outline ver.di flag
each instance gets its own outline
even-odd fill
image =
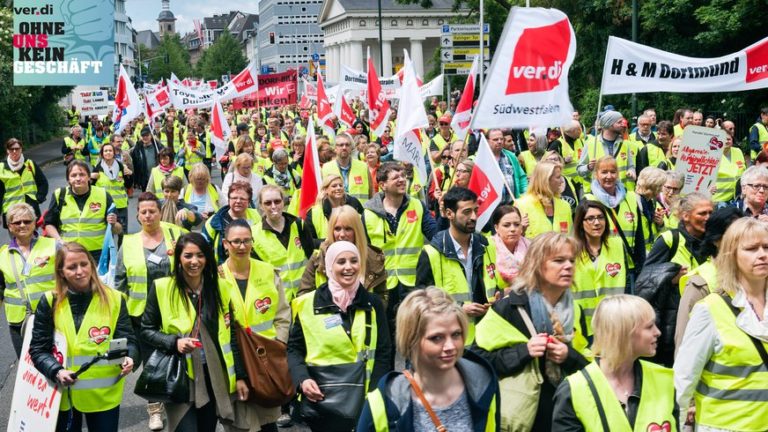
[[[165,109],[171,106],[170,96],[166,87],[157,87],[154,91],[145,95],[146,117],[151,120],[163,113]]]
[[[216,158],[220,159],[227,153],[229,140],[231,136],[231,130],[228,124],[221,104],[219,100],[215,100],[211,114],[211,123],[210,127],[211,135],[211,141],[214,145],[216,153]]]
[[[451,126],[454,132],[457,136],[459,140],[464,140],[468,132],[471,119],[475,88],[475,81],[479,66],[479,56],[475,56],[462,94],[451,122]]]
[[[333,119],[334,114],[326,93],[325,88],[321,74],[317,74],[317,111],[318,121],[323,130],[330,136],[335,136],[335,132],[334,128]]]
[[[315,132],[315,128],[312,116],[310,116],[307,128],[307,137],[304,161],[303,166],[301,187],[299,194],[299,217],[304,219],[309,209],[317,202],[317,198],[320,192],[322,184],[321,172]]]
[[[417,171],[421,179],[427,179],[425,160],[422,147],[420,130],[428,126],[428,121],[425,109],[419,93],[419,86],[413,65],[406,51],[404,49],[404,67],[403,82],[398,107],[399,116],[394,145],[393,157],[396,160],[412,164]]]
[[[478,215],[477,226],[478,230],[485,226],[490,219],[493,212],[500,203],[502,198],[504,184],[503,175],[487,141],[484,135],[480,133],[480,141],[474,167],[467,187],[478,195]]]
[[[130,122],[141,114],[143,108],[138,95],[131,82],[129,76],[121,63],[117,87],[117,91],[115,97],[115,107],[112,116],[112,120],[114,124],[114,129],[115,133],[121,133]]]
[[[344,124],[349,128],[351,128],[356,118],[354,112],[346,99],[344,95],[344,90],[341,85],[336,85],[337,92],[334,104],[334,112],[340,123]]]
[[[367,85],[367,101],[369,109],[369,121],[371,132],[376,136],[381,136],[389,122],[390,112],[390,105],[383,91],[376,72],[374,64],[369,51],[368,56]],[[418,94],[418,85],[416,89],[416,94]]]
[[[729,92],[759,89],[768,87],[768,36],[750,46],[735,53],[716,58],[693,58],[679,55],[611,36],[608,43],[604,65],[601,89],[603,95],[616,94],[657,92],[692,93]]]
[[[573,110],[568,93],[568,72],[576,54],[576,37],[567,16],[561,11],[554,9],[513,7],[506,22],[497,50],[489,71],[472,120],[471,129],[502,128],[527,128],[531,125],[558,126],[570,120]]]

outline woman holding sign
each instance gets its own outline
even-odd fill
[[[83,413],[90,431],[117,431],[120,407],[125,380],[121,378],[131,372],[138,354],[135,338],[125,302],[120,293],[102,284],[98,278],[95,262],[86,248],[77,243],[71,242],[62,245],[55,255],[55,287],[53,292],[43,296],[37,308],[29,351],[34,366],[45,376],[63,388],[58,417],[57,430],[82,431]],[[82,366],[97,356],[107,354],[120,338],[128,354],[113,360],[102,360],[92,365],[89,369],[79,372]],[[66,353],[54,352],[54,332],[62,334],[66,340]]]

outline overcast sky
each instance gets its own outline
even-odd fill
[[[176,29],[181,35],[194,30],[193,20],[212,16],[216,14],[222,14],[234,10],[250,13],[258,13],[258,6],[259,0],[239,0],[235,2],[203,0],[171,0],[170,9],[177,19],[176,24]],[[156,20],[161,10],[161,0],[126,0],[126,13],[132,19],[133,27],[136,31],[147,30],[158,31],[158,24]]]

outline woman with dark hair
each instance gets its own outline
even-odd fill
[[[582,307],[586,321],[588,332],[591,335],[591,321],[596,308],[602,299],[609,295],[624,294],[626,283],[626,253],[621,239],[616,236],[612,236],[608,228],[608,216],[606,208],[598,201],[583,200],[576,209],[574,225],[574,236],[579,242],[576,255],[573,285],[571,289],[575,302]]]
[[[369,134],[369,130],[367,124],[361,119],[356,119],[352,125],[352,129],[355,129],[358,135],[362,134],[367,136],[371,136]]]
[[[716,292],[718,287],[717,278],[718,271],[714,263],[723,236],[730,225],[744,215],[740,209],[732,207],[726,207],[714,211],[706,223],[706,230],[699,251],[700,257],[706,261],[681,277],[679,284],[681,296],[677,317],[675,332],[675,346],[678,347],[684,334],[692,310],[694,305],[711,293]]]
[[[157,155],[158,165],[152,168],[146,188],[146,191],[155,193],[158,198],[163,198],[163,190],[162,183],[164,179],[170,176],[175,176],[181,179],[184,184],[187,177],[183,167],[175,165],[174,154],[172,150],[164,147]]]
[[[185,355],[190,391],[188,403],[169,403],[165,405],[168,416],[168,431],[214,431],[218,421],[229,422],[234,421],[233,399],[246,400],[248,394],[247,375],[243,367],[235,336],[235,327],[229,324],[235,313],[230,301],[232,288],[226,280],[220,279],[212,248],[199,233],[189,233],[180,237],[174,248],[175,259],[172,276],[156,280],[149,293],[142,321],[141,335],[153,348],[168,352],[173,352]]]
[[[6,141],[5,146],[7,157],[4,161],[0,162],[0,168],[4,172],[0,180],[0,201],[2,205],[3,223],[7,227],[5,216],[11,205],[25,202],[32,206],[38,218],[40,214],[40,203],[44,202],[47,195],[49,186],[47,178],[39,166],[31,159],[25,159],[23,152],[23,144],[16,138],[11,138]]]
[[[106,143],[101,146],[100,153],[100,160],[94,167],[91,176],[91,181],[93,185],[104,188],[113,198],[119,222],[127,229],[128,206],[127,185],[125,180],[126,176],[132,175],[132,171],[128,170],[122,163],[116,160],[116,153],[113,143]]]
[[[510,286],[519,273],[520,268],[526,255],[530,242],[523,234],[525,229],[522,216],[518,208],[510,205],[503,205],[496,208],[491,218],[495,233],[492,238],[496,247],[496,259],[497,257],[496,269],[499,273],[504,284],[503,288]]]
[[[175,176],[169,176],[163,180],[163,199],[161,202],[161,221],[174,224],[181,226],[186,230],[190,230],[195,226],[202,222],[202,217],[195,206],[185,203],[180,197],[183,181]]]

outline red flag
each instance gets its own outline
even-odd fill
[[[351,128],[356,118],[355,114],[345,97],[344,92],[341,85],[338,85],[336,98],[334,104],[333,111],[341,123],[345,124],[349,128]]]
[[[390,105],[383,91],[371,57],[368,54],[367,87],[367,99],[369,110],[369,121],[372,133],[377,136],[381,136],[388,123],[390,115]]]
[[[319,73],[317,79],[317,113],[320,125],[329,135],[334,135],[335,133],[334,127],[332,119],[334,114],[331,106],[327,97],[322,77]]]
[[[469,129],[471,118],[471,114],[475,89],[475,76],[477,75],[479,67],[479,58],[477,55],[473,62],[463,91],[455,113],[451,121],[451,125],[459,140],[463,140],[466,136]]]
[[[312,117],[310,117],[307,129],[307,140],[305,150],[301,185],[299,201],[299,217],[304,219],[308,211],[316,202],[321,189],[321,172],[314,126]]]
[[[467,187],[478,195],[478,216],[477,225],[478,229],[484,227],[490,218],[493,212],[501,201],[503,192],[504,184],[503,175],[487,141],[484,135],[481,135],[479,147],[469,183]]]
[[[225,115],[222,107],[220,101],[215,99],[211,114],[211,123],[210,127],[211,131],[211,141],[214,145],[216,152],[217,159],[219,159],[226,154],[228,146],[228,142],[231,136],[231,131],[227,123]]]

